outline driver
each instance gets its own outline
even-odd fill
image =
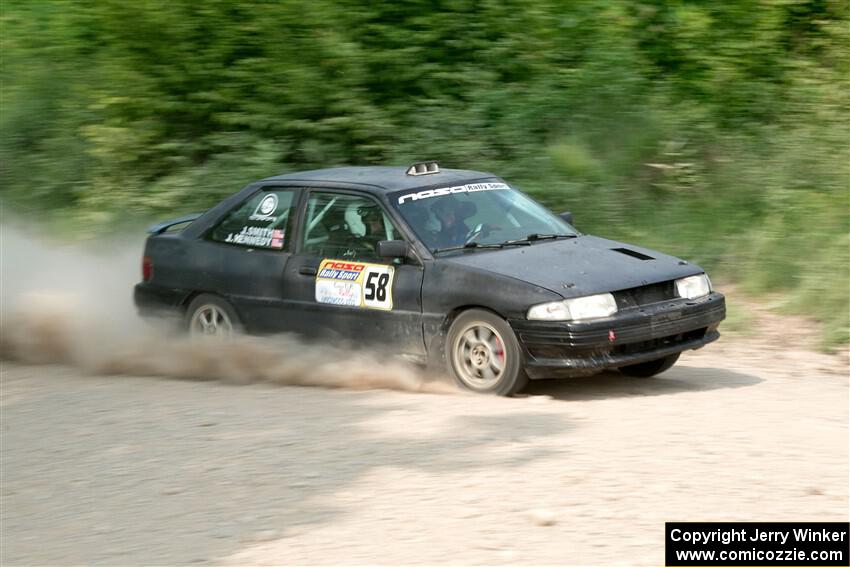
[[[469,232],[469,228],[459,214],[460,204],[453,199],[444,197],[436,200],[430,207],[432,213],[436,216],[440,223],[441,227],[436,239],[437,243],[435,247],[440,248],[463,245]]]
[[[357,211],[365,227],[365,233],[359,240],[360,244],[370,253],[376,253],[378,242],[386,239],[386,233],[384,225],[383,212],[376,206],[361,206]]]

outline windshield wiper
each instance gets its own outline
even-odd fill
[[[502,248],[505,244],[484,244],[476,242],[469,242],[462,245],[434,249],[432,252],[436,254],[437,253],[452,251],[462,250],[477,249],[485,249]]]
[[[461,250],[480,249],[486,249],[503,248],[507,246],[524,245],[531,245],[532,242],[543,240],[565,238],[574,238],[579,235],[573,234],[544,234],[532,233],[523,238],[505,241],[500,243],[490,243],[484,244],[476,242],[469,242],[462,245],[435,249],[431,252],[436,253]]]
[[[509,240],[501,243],[502,246],[511,245],[518,245],[529,244],[535,241],[564,238],[575,238],[579,235],[573,234],[544,234],[532,233],[522,238],[513,240]]]

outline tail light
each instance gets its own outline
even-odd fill
[[[143,281],[148,281],[152,278],[153,274],[153,265],[152,258],[148,256],[144,256],[142,260],[142,275]]]

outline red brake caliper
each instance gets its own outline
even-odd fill
[[[495,336],[498,348],[496,354],[501,364],[503,365],[505,360],[505,356],[504,347],[502,342],[500,338],[497,336]]]

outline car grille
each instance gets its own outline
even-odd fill
[[[675,290],[675,284],[673,280],[662,282],[614,292],[613,293],[618,309],[623,309],[651,304],[677,298]]]
[[[684,343],[703,338],[708,330],[706,327],[674,335],[667,336],[645,341],[623,345],[619,345],[613,348],[612,352],[617,355],[638,354]]]
[[[557,358],[563,358],[573,356],[590,356],[603,354],[624,355],[639,354],[690,342],[704,337],[707,333],[709,327],[704,327],[686,332],[633,343],[610,346],[599,346],[593,349],[585,350],[552,345],[529,345],[528,349],[531,356],[536,359]]]

